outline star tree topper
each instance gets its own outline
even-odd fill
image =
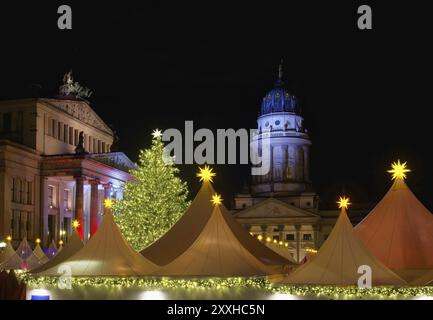
[[[154,129],[152,133],[153,139],[160,139],[162,136],[162,131],[158,129]]]

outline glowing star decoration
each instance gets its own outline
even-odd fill
[[[61,240],[58,242],[60,246],[62,246],[64,242],[62,241],[64,240]]]
[[[40,244],[41,242],[42,241],[38,238],[35,240],[36,244]]]
[[[349,202],[349,198],[343,196],[339,198],[339,202],[338,200],[337,203],[339,206],[339,208],[342,208],[347,209],[350,204],[351,206],[350,200]]]
[[[267,237],[266,239],[266,243],[267,241],[268,243],[272,241],[270,237]]]
[[[258,235],[257,238],[260,242],[261,241],[263,240],[263,236],[262,235]]]
[[[104,207],[107,209],[111,209],[113,204],[113,202],[111,198],[108,198],[104,199]]]
[[[79,221],[78,220],[74,220],[73,222],[73,226],[74,230],[77,230],[80,225]]]
[[[406,177],[406,173],[412,171],[406,167],[407,162],[401,163],[400,164],[400,160],[398,160],[398,161],[391,164],[392,169],[387,171],[387,172],[392,174],[392,180],[399,179],[405,179]]]
[[[7,241],[11,241],[12,239],[12,237],[11,236],[7,236],[6,239]]]
[[[216,205],[220,205],[222,204],[222,200],[220,195],[216,194],[212,196],[212,200],[211,201],[213,205],[218,206]]]
[[[209,182],[207,181],[213,182],[213,177],[216,176],[216,175],[209,166],[205,165],[205,167],[203,168],[199,168],[200,172],[198,174],[197,172],[197,177],[201,178],[200,179],[200,181]]]
[[[162,131],[158,129],[155,129],[152,133],[153,139],[160,139],[162,136]]]

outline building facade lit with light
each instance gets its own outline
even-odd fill
[[[67,241],[72,231],[72,221],[77,218],[81,224],[80,233],[85,240],[97,230],[103,208],[104,198],[121,198],[123,184],[133,178],[127,173],[134,165],[122,152],[111,152],[115,134],[92,109],[87,101],[72,95],[60,95],[55,98],[21,99],[0,102],[0,239],[10,235],[16,244],[25,237],[31,242],[38,238],[42,239],[44,245],[62,240]]]
[[[330,233],[338,217],[338,210],[323,211],[319,209],[319,195],[313,190],[310,175],[310,150],[312,143],[304,124],[304,119],[300,113],[297,99],[284,88],[284,83],[282,79],[282,66],[280,66],[278,79],[273,87],[263,98],[259,117],[257,121],[258,133],[253,142],[261,148],[269,148],[269,150],[260,150],[262,154],[266,151],[270,153],[270,171],[264,175],[252,175],[250,184],[245,186],[241,193],[237,194],[234,199],[234,214],[237,220],[247,228],[254,236],[258,237],[270,247],[281,250],[281,245],[297,261],[302,261],[307,253],[319,248]],[[269,143],[264,143],[264,139],[268,139]]]

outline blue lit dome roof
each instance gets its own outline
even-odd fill
[[[273,89],[269,91],[263,99],[261,109],[261,115],[278,112],[287,112],[296,113],[297,103],[296,97],[292,95],[286,90],[282,87],[283,83],[280,79]]]
[[[283,88],[284,83],[282,79],[283,79],[283,61],[282,59],[278,69],[278,79],[274,86],[274,88],[267,93],[263,100],[261,108],[261,115],[279,112],[284,112],[297,113],[297,101],[295,96],[291,95],[288,91]]]

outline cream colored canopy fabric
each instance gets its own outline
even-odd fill
[[[37,244],[33,252],[34,256],[39,260],[41,264],[43,264],[49,261],[49,259],[45,254],[40,246],[40,244]]]
[[[190,206],[176,224],[165,234],[159,239],[148,247],[141,251],[142,255],[148,259],[161,266],[166,265],[184,253],[196,240],[208,223],[213,211],[213,206],[210,200],[215,193],[215,190],[210,182],[204,181],[199,191]],[[222,204],[221,209],[225,221],[231,230],[236,236],[237,242],[241,243],[248,251],[263,263],[269,265],[289,265],[292,263],[266,247],[248,233],[227,211]]]
[[[78,233],[75,230],[68,242],[61,251],[58,250],[57,254],[50,260],[42,266],[36,269],[32,270],[32,273],[38,273],[51,268],[58,265],[66,260],[82,249],[84,245],[80,238]]]
[[[7,241],[7,245],[6,246],[0,254],[0,264],[6,261],[10,258],[15,254],[15,251],[12,246],[10,241]]]
[[[390,189],[384,197],[368,215],[355,228],[355,232],[365,245],[383,264],[392,269],[416,269],[433,268],[433,215],[425,208],[408,187],[403,179],[397,178]]]
[[[43,276],[59,276],[59,267],[66,266],[70,268],[72,276],[137,276],[148,275],[156,270],[157,266],[143,257],[142,255],[134,251],[121,233],[115,222],[112,213],[108,212],[103,217],[102,222],[96,233],[90,239],[83,248],[64,261],[59,264],[37,274]]]
[[[11,257],[0,265],[0,270],[3,269],[7,270],[14,269],[22,269],[24,265],[23,262],[24,262],[22,258],[15,252]]]
[[[266,245],[267,247],[275,252],[289,261],[293,264],[296,265],[298,264],[295,260],[291,255],[287,248],[283,246],[272,244],[274,243],[266,243]]]
[[[263,276],[282,272],[282,268],[278,269],[274,267],[267,266],[255,257],[244,247],[228,224],[221,210],[221,207],[217,205],[213,209],[208,221],[192,244],[179,256],[175,260],[158,270],[155,274],[159,275],[176,276],[215,276],[219,277],[240,276]]]
[[[24,260],[31,256],[33,252],[26,238],[23,238],[20,244],[16,250],[16,254],[17,254]]]
[[[370,267],[372,271],[372,285],[404,285],[405,281],[403,280],[386,267],[367,250],[353,232],[352,226],[347,216],[345,209],[342,210],[339,217],[331,233],[316,255],[315,255],[291,274],[284,278],[281,283],[290,284],[329,285],[357,285],[359,277],[358,270],[359,266],[366,265]]]
[[[410,284],[416,286],[432,286],[433,284],[433,269],[427,271],[420,277],[411,282]]]

